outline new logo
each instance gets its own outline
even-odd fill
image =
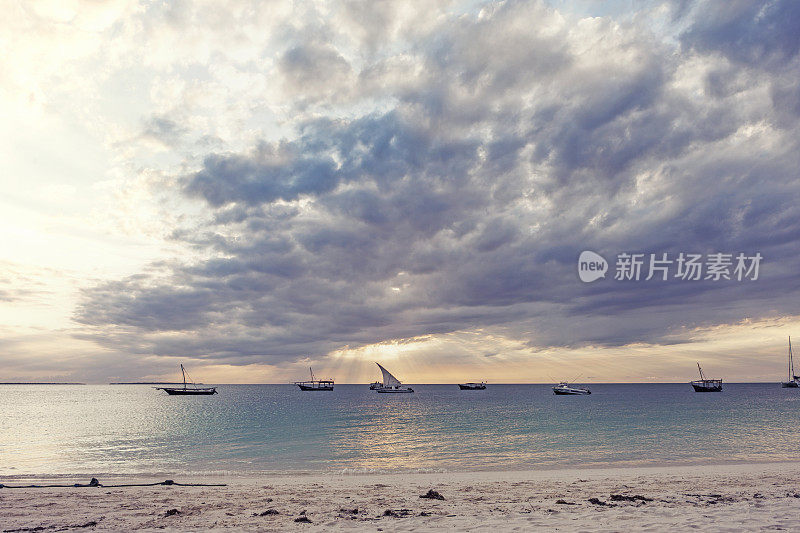
[[[608,269],[608,263],[602,256],[592,251],[583,251],[580,255],[578,262],[578,275],[582,282],[588,283],[604,277]]]

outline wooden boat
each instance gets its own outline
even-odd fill
[[[557,385],[553,387],[553,393],[557,395],[588,395],[592,393],[588,388],[576,387],[571,385],[567,382],[562,382]]]
[[[313,370],[309,367],[311,379],[307,381],[294,382],[302,391],[334,391],[334,379],[318,380],[314,378]]]
[[[468,382],[470,383],[458,384],[460,390],[486,390],[486,383],[484,382],[477,383],[473,382]]]
[[[369,390],[376,390],[383,387],[383,383],[376,381],[372,383],[371,383],[369,388],[371,389]]]
[[[698,361],[697,364],[701,379],[690,382],[695,392],[722,392],[722,379],[706,379],[701,368]]]
[[[409,387],[403,387],[401,382],[380,364],[376,363],[382,372],[383,378],[382,386],[375,388],[378,393],[414,393],[413,389]]]
[[[800,388],[800,376],[795,375],[793,365],[793,357],[791,343],[791,339],[789,336],[789,381],[781,383],[782,388]]]
[[[192,386],[190,389],[187,385],[187,374],[182,364],[180,366],[183,376],[183,388],[171,387],[154,387],[158,390],[164,390],[169,395],[210,395],[217,394],[216,387],[197,387],[190,377],[189,382]]]

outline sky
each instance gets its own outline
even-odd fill
[[[209,383],[279,383],[305,378],[308,367],[341,383],[377,380],[377,360],[407,383],[489,382],[680,382],[696,378],[696,360],[709,375],[731,381],[778,381],[787,375],[787,336],[800,336],[800,4],[793,1],[373,1],[10,1],[0,23],[0,381],[127,381],[176,379],[182,362],[196,379]],[[608,263],[604,278],[582,282],[577,261],[583,251],[595,252]],[[699,255],[701,279],[680,277],[680,256]],[[640,279],[624,269],[624,254],[643,260]],[[653,259],[666,259],[666,272],[648,276]]]

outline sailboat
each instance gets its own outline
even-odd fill
[[[380,364],[376,363],[382,372],[383,378],[382,386],[374,388],[378,393],[414,393],[413,389],[409,387],[402,387],[402,383],[386,369]]]
[[[698,362],[697,364],[700,375],[700,380],[691,381],[690,383],[693,387],[695,392],[722,392],[722,379],[706,379]]]
[[[334,391],[334,379],[322,380],[316,380],[313,373],[313,370],[309,367],[311,379],[308,381],[293,382],[303,391]]]
[[[458,384],[460,390],[486,390],[486,382],[470,382],[468,383]]]
[[[784,388],[796,388],[800,387],[800,376],[795,375],[793,365],[793,357],[791,345],[791,339],[789,336],[789,382],[782,382],[781,385]]]
[[[190,377],[189,381],[192,386],[190,389],[187,385],[187,374],[182,363],[180,366],[183,376],[183,388],[171,387],[154,387],[158,390],[164,390],[169,395],[212,395],[217,393],[216,388],[214,387],[197,387]]]

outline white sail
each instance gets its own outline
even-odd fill
[[[380,364],[376,363],[380,369],[382,373],[383,377],[383,387],[393,387],[398,386],[402,383]]]

